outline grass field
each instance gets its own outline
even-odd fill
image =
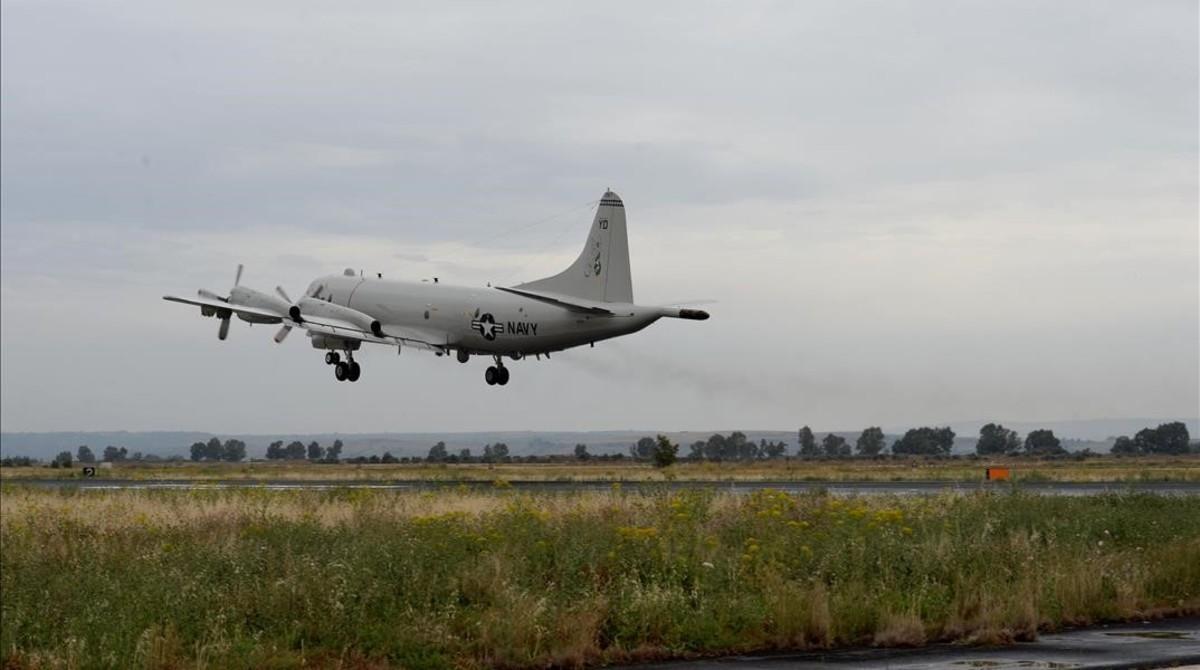
[[[118,463],[110,470],[101,470],[97,476],[126,479],[277,479],[490,481],[505,480],[581,481],[590,480],[636,481],[690,480],[695,481],[798,481],[905,480],[979,481],[988,465],[1010,466],[1016,481],[1200,481],[1200,456],[1127,458],[1097,457],[1084,460],[1039,460],[1024,458],[973,459],[789,460],[742,463],[679,463],[663,470],[635,462],[459,464],[406,464],[384,465],[327,464],[303,462],[201,463]],[[0,479],[79,477],[79,467],[68,470],[39,467],[0,467]]]
[[[541,667],[710,654],[755,649],[800,649],[858,645],[917,645],[934,640],[1000,641],[1036,635],[1036,630],[1097,621],[1200,611],[1200,498],[1127,495],[1044,497],[1019,493],[855,498],[767,491],[741,496],[706,491],[634,493],[623,491],[532,497],[500,489],[489,493],[454,488],[426,493],[363,490],[69,491],[4,486],[0,494],[0,655],[8,667]]]

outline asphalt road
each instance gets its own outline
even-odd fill
[[[506,483],[503,488],[534,492],[559,493],[582,491],[611,491],[617,486],[626,491],[667,489],[674,490],[706,488],[743,493],[769,488],[795,493],[822,490],[839,495],[911,495],[937,493],[945,491],[1007,491],[1015,489],[1046,495],[1086,495],[1110,492],[1143,492],[1174,495],[1200,495],[1200,482],[1024,482],[1013,484],[1002,482],[893,481],[734,481],[718,482],[678,481],[670,482],[564,481],[514,480]],[[87,479],[8,479],[4,483],[41,487],[99,490],[124,489],[190,489],[259,488],[271,490],[359,488],[394,490],[424,490],[464,485],[481,490],[493,490],[497,487],[490,482],[464,482],[437,480],[403,481],[369,480],[295,480],[283,479],[261,480],[236,479],[220,480],[127,480],[98,477]]]
[[[678,670],[682,668],[694,668],[702,670],[809,670],[854,668],[900,670],[916,669],[959,670],[974,668],[1001,670],[1038,668],[1107,669],[1129,668],[1200,667],[1200,617],[1162,621],[1104,626],[1040,636],[1038,640],[1005,647],[971,647],[960,645],[935,645],[918,649],[898,650],[865,649],[823,653],[779,654],[702,659],[632,666],[640,670]]]

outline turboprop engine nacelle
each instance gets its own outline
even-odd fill
[[[351,323],[371,333],[377,337],[383,337],[384,335],[380,321],[363,312],[337,304],[305,296],[300,299],[297,305],[291,306],[288,312],[293,320],[299,322],[303,321],[305,316],[333,318]]]
[[[269,319],[262,317],[257,317],[238,314],[240,319],[253,323],[279,323],[284,315],[288,315],[291,304],[276,296],[260,292],[244,286],[235,286],[231,291],[228,300],[231,304],[262,309],[279,313],[281,318],[275,319]]]

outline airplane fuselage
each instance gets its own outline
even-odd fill
[[[386,334],[390,326],[440,334],[447,349],[464,350],[473,354],[530,355],[557,351],[639,331],[672,312],[663,308],[611,303],[605,306],[612,314],[598,315],[583,313],[492,288],[465,287],[436,282],[409,282],[360,276],[330,275],[314,280],[305,294],[365,313],[379,320]]]

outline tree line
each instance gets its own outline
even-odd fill
[[[102,462],[149,461],[156,462],[164,459],[154,454],[144,454],[138,451],[132,453],[124,446],[118,447],[110,445],[104,448],[99,459],[88,445],[79,445],[74,454],[67,450],[59,452],[51,462],[49,467],[58,467],[69,468],[76,462],[84,464],[92,464],[98,461]]]
[[[315,439],[306,446],[300,441],[293,441],[285,446],[282,440],[273,442],[269,444],[265,455],[268,460],[306,460],[318,462],[333,463],[339,462],[341,453],[344,445],[340,439],[336,439],[328,448],[321,446]]]
[[[246,458],[246,445],[242,440],[230,439],[223,443],[219,438],[214,437],[206,442],[195,442],[190,447],[190,460],[195,462],[208,461],[238,462]]]
[[[1181,422],[1162,423],[1156,428],[1145,428],[1137,432],[1133,438],[1126,436],[1117,437],[1111,449],[1112,454],[1126,456],[1152,454],[1185,454],[1192,450],[1189,433],[1185,424]]]
[[[1053,457],[1069,455],[1067,451],[1051,430],[1042,429],[1032,431],[1022,439],[1019,434],[998,424],[990,423],[981,428],[980,437],[976,445],[976,452],[980,455],[1022,455]],[[1112,454],[1120,456],[1137,455],[1177,455],[1186,454],[1193,450],[1188,429],[1183,422],[1168,422],[1153,428],[1144,428],[1131,439],[1127,436],[1116,437],[1110,450]]]
[[[997,423],[989,423],[981,427],[974,452],[981,456],[1004,456],[1062,457],[1071,455],[1051,429],[1037,429],[1024,436]],[[877,426],[863,429],[852,446],[844,436],[829,432],[819,440],[809,426],[805,426],[798,430],[796,456],[803,459],[824,458],[877,457],[885,454],[889,447],[885,433]],[[752,461],[789,458],[787,443],[761,439],[756,444],[739,431],[727,435],[717,434],[691,444],[686,461]],[[1200,452],[1200,445],[1192,445],[1186,425],[1180,421],[1140,430],[1133,438],[1117,437],[1110,451],[1117,455],[1186,454],[1190,451]],[[901,456],[951,456],[957,434],[949,427],[925,427],[911,428],[890,444],[890,454]],[[661,440],[647,436],[641,438],[628,449],[636,461],[655,461]],[[579,445],[576,449],[577,457],[582,452],[586,460],[586,447]]]
[[[426,458],[426,462],[447,463],[488,463],[511,462],[510,450],[506,443],[500,442],[493,444],[486,444],[481,455],[477,457],[471,453],[470,448],[463,448],[454,453],[450,453],[444,441],[438,441],[429,450]]]
[[[478,456],[466,447],[453,453],[443,440],[432,445],[425,457],[396,457],[390,453],[341,459],[344,443],[337,439],[327,448],[314,441],[307,445],[297,440],[286,444],[281,440],[268,445],[266,459],[326,463],[486,463],[588,461],[621,461],[626,457],[623,453],[593,455],[586,444],[576,444],[572,455],[514,456],[505,442],[487,444]],[[951,454],[956,435],[950,427],[922,427],[910,429],[889,445],[882,429],[876,425],[863,430],[852,445],[843,435],[828,433],[818,440],[810,426],[799,428],[796,457],[804,459],[823,458],[878,457],[888,452],[898,456],[910,455],[944,457]],[[627,449],[633,460],[667,466],[680,459],[691,461],[734,462],[774,460],[792,457],[785,442],[762,439],[755,443],[739,430],[726,435],[718,433],[692,443],[687,454],[679,456],[679,447],[663,435],[641,437]],[[974,451],[978,456],[1005,456],[1064,457],[1070,453],[1051,429],[1037,429],[1024,436],[1000,424],[991,422],[981,427]],[[1200,444],[1193,444],[1185,423],[1171,422],[1141,429],[1133,436],[1116,437],[1110,451],[1116,456],[1177,455],[1200,452]],[[163,461],[161,457],[111,445],[104,448],[99,458],[88,445],[80,445],[74,453],[64,450],[49,463],[47,467],[70,467],[75,463],[142,461]],[[237,439],[221,440],[215,437],[190,445],[190,459],[195,462],[208,461],[239,462],[247,459],[246,443]],[[19,456],[0,459],[4,467],[42,464],[38,459]]]

